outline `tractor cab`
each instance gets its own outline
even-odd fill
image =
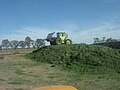
[[[58,32],[57,34],[57,38],[59,38],[63,41],[69,36],[64,32]]]

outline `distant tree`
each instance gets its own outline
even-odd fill
[[[94,38],[94,43],[100,43],[100,39],[98,38]]]
[[[27,36],[25,39],[25,43],[28,49],[29,47],[30,49],[30,45],[33,40],[29,37]]]
[[[1,42],[3,48],[5,49],[9,49],[7,48],[12,46],[9,40],[7,39],[2,40],[2,44]]]
[[[102,42],[106,42],[106,37],[102,37]]]
[[[114,39],[113,38],[113,42],[118,42],[120,40]]]
[[[20,48],[25,48],[26,44],[25,45],[25,41],[19,41],[18,44],[18,46],[22,47]]]
[[[36,46],[36,41],[32,40],[31,42],[32,48],[34,48],[35,50]]]
[[[2,50],[2,45],[0,45],[0,50]]]
[[[45,46],[45,40],[41,39],[36,39],[36,44],[37,48],[39,48]]]
[[[18,41],[16,40],[12,40],[11,42],[13,50],[14,48],[15,50],[18,46]]]
[[[109,38],[105,41],[110,42],[112,41],[112,38]]]
[[[119,40],[111,38],[109,38],[105,41],[108,42],[118,42]]]

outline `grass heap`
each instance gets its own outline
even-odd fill
[[[56,45],[44,47],[37,50],[27,55],[28,57],[39,62],[43,62],[53,64],[55,66],[60,66],[64,68],[65,69],[76,71],[80,73],[110,73],[108,72],[116,73],[120,74],[120,49],[114,49],[104,46],[94,45],[90,45],[77,44],[73,45]]]

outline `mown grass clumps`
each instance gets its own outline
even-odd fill
[[[40,62],[44,62],[52,64],[56,66],[60,66],[66,69],[73,70],[83,73],[104,73],[111,72],[111,71],[116,73],[120,73],[120,49],[113,49],[105,46],[93,45],[79,44],[76,44],[72,45],[56,45],[44,47],[32,52],[33,53],[27,54],[27,58],[28,57],[36,61]]]

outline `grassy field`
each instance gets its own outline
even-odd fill
[[[120,90],[120,74],[114,74],[110,73],[102,74],[79,74],[71,71],[63,70],[62,68],[55,66],[55,67],[50,64],[42,63],[33,61],[24,57],[25,54],[30,52],[33,50],[20,50],[12,52],[10,51],[5,51],[0,53],[0,90],[31,90],[32,88],[49,85],[71,85],[76,87],[80,90]]]

